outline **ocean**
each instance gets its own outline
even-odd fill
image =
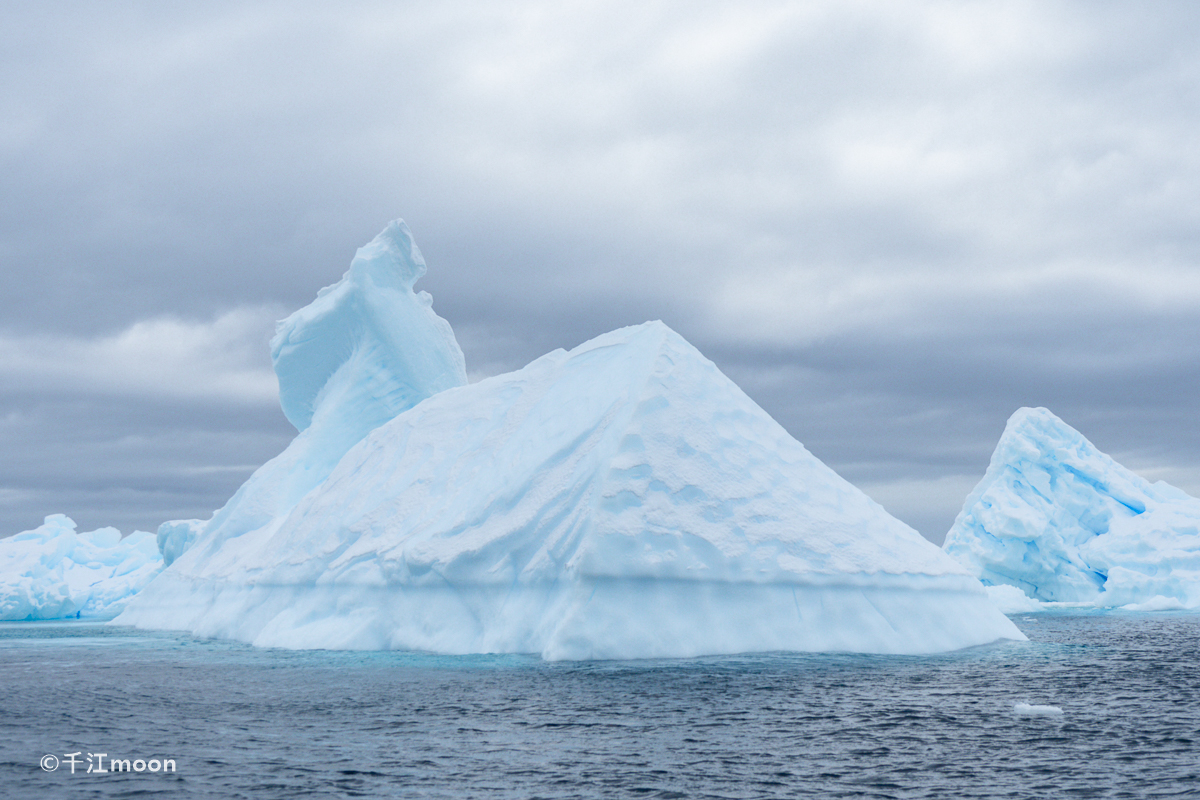
[[[285,651],[84,622],[0,623],[0,795],[6,798],[522,798],[1200,798],[1200,614],[1035,613],[1013,617],[1031,641],[1002,643],[932,657],[782,653],[663,661],[547,663],[529,656],[452,657],[394,652]]]

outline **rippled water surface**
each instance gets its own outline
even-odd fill
[[[82,623],[0,623],[0,796],[17,798],[150,797],[276,798],[327,797],[499,798],[1092,797],[1200,797],[1200,614],[1031,615],[1014,618],[1031,640],[930,657],[780,654],[653,662],[546,663],[527,657],[444,657],[389,653],[288,652]],[[175,759],[176,773],[87,773],[87,754],[130,759]],[[1019,703],[1061,707],[1062,715],[1018,715],[1012,709]],[[49,754],[61,762],[52,773],[38,765]],[[80,764],[71,775],[68,753]]]

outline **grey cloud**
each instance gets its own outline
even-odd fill
[[[1153,479],[1165,479],[1192,493],[1200,493],[1195,465],[1200,463],[1200,431],[1195,424],[1195,398],[1200,390],[1200,348],[1193,333],[1200,328],[1200,313],[1160,315],[1115,312],[1098,321],[1071,314],[1013,322],[998,315],[979,315],[973,323],[922,336],[839,337],[796,349],[735,349],[716,343],[707,350],[762,405],[817,455],[933,540],[941,541],[966,493],[955,500],[951,488],[971,487],[982,475],[1008,416],[1020,406],[1047,406],[1088,436],[1099,448],[1136,469],[1154,468]],[[926,488],[903,494],[917,482]]]
[[[0,530],[5,535],[36,527],[48,513],[67,513],[84,531],[111,524],[125,532],[133,529],[156,530],[159,523],[172,518],[207,517],[229,497],[254,469],[283,449],[295,433],[277,409],[173,401],[81,396],[16,396],[0,393]]]
[[[54,3],[7,9],[0,61],[0,291],[0,342],[71,341],[84,353],[146,321],[173,318],[195,326],[250,308],[296,309],[342,273],[354,252],[394,216],[406,217],[431,265],[422,287],[459,333],[473,378],[496,373],[618,326],[660,317],[693,341],[822,459],[894,504],[924,490],[901,514],[934,539],[956,510],[951,496],[982,469],[1006,418],[1019,404],[1046,404],[1107,450],[1183,476],[1200,463],[1194,423],[1196,322],[1200,299],[1200,149],[1195,143],[1200,61],[1193,40],[1200,14],[1192,4],[1046,3],[685,4],[642,2],[566,8],[529,4],[209,4],[202,8]],[[268,458],[287,430],[218,396],[189,403],[140,388],[119,398],[103,387],[31,369],[3,372],[5,413],[35,420],[6,440],[28,449],[44,438],[44,468],[31,472],[12,454],[0,475],[0,508],[73,505],[91,519],[189,515],[222,502],[232,480],[188,469],[231,469]],[[161,417],[162,438],[142,453],[120,449],[138,428],[121,408]],[[116,481],[104,493],[79,463],[107,463]],[[228,414],[258,421],[230,439],[212,422]],[[87,459],[71,459],[71,442],[87,442]]]

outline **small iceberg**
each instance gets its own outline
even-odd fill
[[[106,619],[114,617],[123,609],[127,601],[152,580],[162,568],[162,560],[153,534],[138,530],[123,538],[117,529],[108,527],[82,533],[76,532],[76,523],[64,514],[46,516],[43,526],[0,540],[0,620],[8,621],[74,618]]]
[[[1034,603],[1055,603],[1135,610],[1197,609],[1200,605],[1200,501],[1161,481],[1151,484],[1098,450],[1077,431],[1044,408],[1022,408],[1010,418],[983,479],[969,495],[945,541],[944,550],[985,583],[995,599],[1016,611],[1027,610],[1009,588],[998,592],[999,587],[1013,587]]]
[[[1014,703],[1013,710],[1014,714],[1020,716],[1062,716],[1064,712],[1060,707],[1049,705],[1034,705],[1023,702]]]

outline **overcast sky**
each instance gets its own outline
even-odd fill
[[[106,525],[153,530],[165,519],[207,516],[295,434],[281,414],[267,347],[274,320],[309,302],[391,218],[406,219],[427,259],[435,310],[455,327],[473,379],[517,368],[554,347],[570,347],[614,327],[659,318],[681,332],[823,461],[938,543],[986,466],[1007,417],[1020,406],[1045,405],[1129,468],[1200,495],[1200,4],[1185,2],[613,2],[594,3],[118,3],[0,2],[0,534],[35,528],[48,513],[69,513],[84,530]]]

